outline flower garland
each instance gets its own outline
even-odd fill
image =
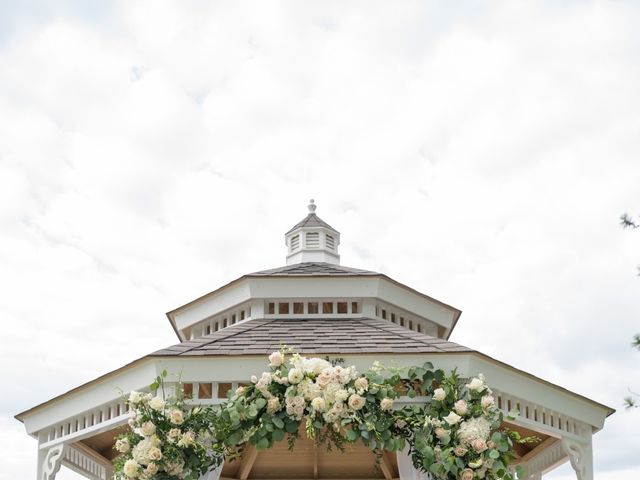
[[[291,449],[302,431],[318,444],[343,450],[345,444],[360,441],[380,457],[383,451],[400,451],[408,447],[414,467],[439,480],[516,480],[514,469],[508,467],[514,458],[513,443],[529,441],[502,427],[503,417],[482,375],[465,382],[454,371],[447,375],[427,361],[423,366],[404,369],[387,369],[376,363],[363,375],[353,367],[318,358],[308,358],[282,350],[269,355],[269,370],[251,378],[251,383],[237,388],[221,406],[189,409],[180,398],[165,401],[159,397],[132,392],[128,401],[133,408],[132,431],[119,437],[116,447],[122,454],[115,464],[116,478],[133,478],[147,480],[195,479],[219,463],[222,458],[232,460],[240,456],[248,443],[263,451],[286,438]],[[395,403],[399,396],[414,397],[418,395],[428,398],[428,402],[400,407]],[[162,377],[158,377],[155,386],[162,385]]]

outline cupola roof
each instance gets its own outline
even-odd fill
[[[315,212],[317,207],[313,199],[311,199],[308,208],[308,213],[306,217],[299,222],[290,230],[285,235],[285,242],[287,246],[287,254],[286,261],[287,265],[310,262],[319,263],[327,263],[337,265],[340,263],[340,257],[338,253],[338,246],[340,242],[340,233],[335,229],[318,217]]]

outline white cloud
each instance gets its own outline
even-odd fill
[[[452,339],[617,408],[628,386],[637,386],[638,353],[628,348],[640,305],[634,267],[640,260],[637,233],[622,231],[615,222],[621,212],[640,213],[640,143],[637,5],[630,3],[469,3],[455,9],[442,3],[406,2],[389,10],[387,3],[299,2],[137,2],[114,3],[110,10],[67,3],[57,11],[6,4],[0,17],[15,20],[0,41],[0,256],[0,316],[9,333],[0,341],[6,381],[16,393],[2,398],[3,429],[14,453],[6,478],[16,478],[33,469],[36,448],[9,416],[175,340],[163,313],[242,274],[284,263],[283,233],[303,215],[308,197],[317,198],[320,216],[341,231],[343,264],[379,270],[465,311]],[[624,452],[637,450],[638,413],[619,411],[596,437],[596,477],[611,480],[640,474],[640,463]],[[624,439],[629,450],[612,448]],[[564,468],[547,478],[563,479]]]

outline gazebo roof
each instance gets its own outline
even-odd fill
[[[357,276],[380,276],[384,274],[376,272],[323,262],[304,262],[256,272],[246,275],[259,277],[266,276]]]
[[[262,319],[236,324],[219,331],[157,351],[151,356],[209,356],[232,355],[262,355],[270,353],[285,345],[300,353],[311,354],[422,353],[444,353],[473,352],[473,350],[449,341],[412,331],[387,321],[369,318],[288,319]]]

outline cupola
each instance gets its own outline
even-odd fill
[[[315,212],[316,206],[313,199],[311,199],[308,208],[308,215],[285,234],[285,238],[287,249],[287,265],[306,262],[323,262],[333,264],[340,264],[340,257],[338,253],[338,246],[340,242],[340,233],[317,216]]]

